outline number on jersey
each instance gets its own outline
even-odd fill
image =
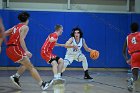
[[[17,28],[14,28],[13,30],[13,34],[16,33]]]
[[[77,52],[77,49],[73,49],[73,52]]]
[[[133,44],[137,44],[136,38],[134,36],[131,41]]]

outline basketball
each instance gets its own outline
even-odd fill
[[[92,50],[90,53],[90,57],[95,60],[96,59],[98,59],[99,55],[99,51],[96,50]]]

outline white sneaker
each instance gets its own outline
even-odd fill
[[[66,80],[61,78],[55,78],[54,77],[53,82],[54,85],[59,84],[64,84]]]

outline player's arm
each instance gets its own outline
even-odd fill
[[[66,44],[62,44],[56,43],[55,46],[58,46],[68,48],[74,48],[74,46],[72,45],[67,45],[66,47]]]
[[[20,43],[22,48],[25,52],[28,57],[30,58],[32,55],[28,50],[26,46],[25,39],[27,34],[29,30],[28,26],[24,26],[21,28],[20,35]]]
[[[4,32],[4,36],[8,36],[12,34],[13,28],[11,28],[9,29]]]
[[[73,48],[78,49],[78,46],[70,45],[72,44],[72,40],[74,39],[70,38],[65,44],[65,48]]]
[[[61,44],[57,43],[56,44],[55,46],[59,46],[67,48],[73,48],[72,44],[71,46],[72,38],[70,38],[65,44]]]
[[[127,52],[127,38],[124,43],[123,50],[123,55],[125,59],[128,64],[130,63],[130,60],[128,59]]]
[[[1,32],[0,41],[0,48],[5,37],[10,35],[12,32],[12,30],[10,29],[4,32],[4,31]]]
[[[28,51],[27,47],[26,46],[25,39],[29,29],[28,26],[24,26],[21,28],[20,35],[20,41],[21,47],[22,47],[24,51]]]
[[[83,39],[83,46],[84,48],[87,52],[91,52],[92,50],[92,49],[88,47],[85,41],[85,39]]]
[[[55,46],[65,47],[65,44],[62,44],[56,43]]]

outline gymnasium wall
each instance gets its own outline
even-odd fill
[[[9,4],[9,8],[12,9],[33,9],[37,10],[35,9],[51,10],[57,10],[55,11],[61,10],[66,11],[68,9],[68,11],[87,10],[85,11],[125,11],[125,13],[128,9],[127,8],[127,2],[129,1],[125,0],[8,0],[10,1]],[[68,1],[70,1],[69,9],[66,7],[68,7]]]
[[[89,67],[93,68],[94,67],[102,67],[108,68],[106,67],[117,68],[124,68],[128,67],[123,57],[122,52],[123,44],[126,36],[130,31],[129,27],[131,23],[136,21],[140,23],[140,14],[118,13],[100,13],[80,12],[58,12],[38,11],[27,11],[29,12],[31,16],[29,25],[30,29],[26,39],[28,49],[32,52],[33,56],[31,59],[32,63],[36,66],[41,66],[45,67],[46,66],[50,66],[41,58],[40,53],[41,46],[42,46],[49,33],[50,33],[54,31],[54,26],[57,24],[62,24],[64,28],[64,32],[63,33],[60,37],[58,41],[58,43],[65,43],[70,37],[71,29],[74,27],[79,26],[82,30],[84,34],[84,37],[88,46],[93,49],[99,50],[100,51],[100,55],[99,59],[95,60],[90,59],[89,54],[83,49],[82,48],[83,52],[87,58],[89,65]],[[19,11],[9,10],[1,10],[0,13],[3,19],[6,30],[7,29],[13,26],[19,22],[17,19],[17,14],[18,16]],[[6,47],[3,43],[2,48],[2,52],[0,55],[0,66],[18,66],[18,64],[14,64],[11,60],[6,57],[5,50]],[[60,47],[55,47],[53,52],[63,58],[67,49]],[[83,65],[82,64],[78,62],[74,62],[70,67],[80,67]]]

